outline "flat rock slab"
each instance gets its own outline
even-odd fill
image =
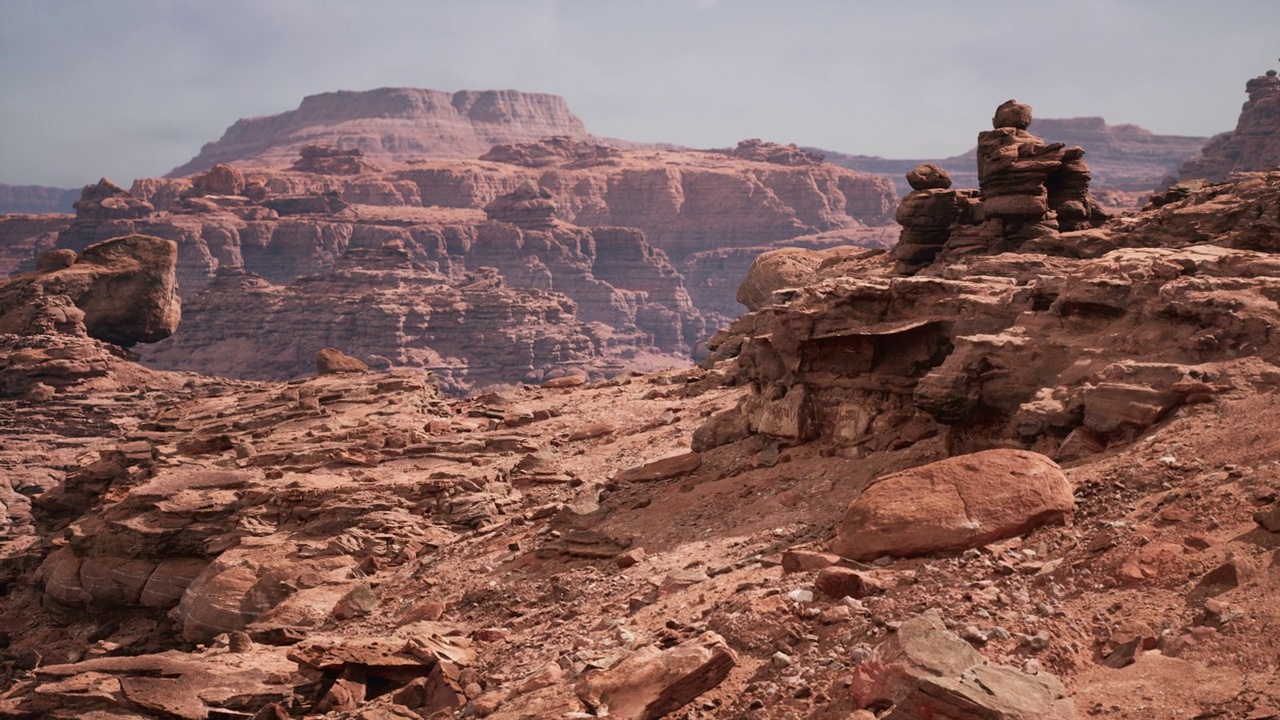
[[[687,452],[658,459],[623,471],[617,476],[618,480],[628,482],[649,482],[669,479],[688,474],[698,469],[702,463],[702,458],[700,454],[695,452]]]
[[[1074,509],[1073,490],[1057,464],[1043,455],[1026,451],[999,449],[959,456],[882,477],[852,502],[840,525],[833,549],[840,555],[855,560],[870,560],[883,556],[907,557],[960,551],[1024,533],[1044,524],[1064,522]]]

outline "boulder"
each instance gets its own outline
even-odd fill
[[[999,449],[959,456],[882,477],[852,502],[840,525],[833,549],[840,555],[855,560],[869,560],[884,556],[915,556],[958,551],[1022,534],[1044,524],[1064,522],[1074,510],[1072,487],[1056,463],[1041,454],[1026,451]]]
[[[334,348],[322,348],[316,355],[317,374],[322,375],[340,373],[361,373],[370,371],[369,366],[361,360],[345,354]]]
[[[851,688],[858,706],[893,706],[888,714],[880,717],[893,720],[928,720],[934,718],[980,718],[984,720],[1070,720],[1076,717],[1074,704],[1060,681],[1046,673],[1031,675],[1010,667],[991,663],[962,639],[946,629],[936,611],[929,611],[903,623],[892,636],[877,648],[870,659],[858,666]]]
[[[176,278],[177,246],[172,241],[141,235],[130,235],[90,245],[72,263],[65,251],[46,259],[41,266],[49,269],[18,275],[0,287],[0,331],[18,334],[38,334],[59,330],[75,333],[80,326],[92,338],[128,347],[140,342],[149,343],[165,339],[176,330],[181,314]],[[73,304],[79,318],[67,314]]]
[[[675,711],[722,682],[737,663],[737,655],[718,634],[708,631],[666,650],[650,645],[634,652],[610,669],[587,674],[577,686],[576,693],[597,715],[626,720],[655,720]]]

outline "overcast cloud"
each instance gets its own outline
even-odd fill
[[[238,118],[292,110],[306,94],[401,85],[445,90],[510,88],[561,94],[592,131],[603,136],[705,147],[729,146],[748,136],[889,158],[944,156],[965,151],[1001,101],[1012,98],[1031,104],[1039,117],[1104,116],[1110,123],[1134,123],[1165,134],[1209,135],[1233,128],[1247,79],[1280,64],[1280,3],[1275,0],[1074,0],[1070,2],[901,0],[343,0],[0,0],[0,183],[76,187],[105,175],[127,185],[134,177],[158,176],[189,159]]]

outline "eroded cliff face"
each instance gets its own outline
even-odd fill
[[[757,253],[786,242],[816,247],[887,243],[884,223],[892,209],[893,193],[887,181],[815,162],[800,164],[739,158],[719,153],[625,152],[583,141],[557,137],[537,143],[496,146],[485,161],[436,160],[377,168],[362,151],[308,145],[288,170],[253,170],[222,164],[191,178],[138,180],[129,192],[105,179],[86,188],[53,244],[72,249],[138,231],[177,242],[180,290],[188,299],[217,284],[214,278],[248,274],[278,287],[325,275],[352,253],[397,244],[424,274],[423,283],[470,283],[467,274],[491,266],[507,289],[552,293],[571,310],[556,318],[598,325],[597,340],[512,365],[510,381],[534,376],[571,361],[594,374],[688,358],[708,332],[736,316],[735,281]],[[277,380],[305,369],[314,350],[330,344],[355,354],[366,341],[352,333],[348,343],[314,332],[316,315],[286,344],[295,351],[281,363],[254,363],[252,354],[265,348],[245,330],[239,355],[224,353],[239,305],[225,292],[198,299],[180,337],[153,360],[166,366]],[[381,346],[372,354],[421,366],[457,369],[458,354],[451,348],[432,358],[416,354],[427,336],[401,333],[399,352]],[[14,236],[6,246],[33,249],[52,244],[48,222],[9,217],[0,226]],[[343,304],[335,288],[306,300],[324,306]],[[217,302],[226,302],[228,317],[217,321]],[[487,383],[499,380],[487,370],[476,375]],[[309,291],[325,287],[314,282],[295,285]],[[476,312],[471,321],[484,323],[485,312]],[[454,391],[472,384],[445,382]]]
[[[233,163],[249,167],[282,167],[292,162],[303,145],[325,143],[362,151],[374,162],[397,162],[426,157],[477,157],[497,143],[528,142],[555,135],[589,138],[585,125],[569,108],[563,98],[555,95],[504,90],[447,92],[412,88],[383,88],[362,92],[338,91],[305,97],[297,109],[270,116],[242,119],[231,125],[219,140],[206,144],[195,158],[169,172],[168,177],[180,177],[207,170],[219,163]]]
[[[1249,81],[1245,84],[1248,99],[1244,104],[1235,130],[1215,137],[1202,149],[1200,156],[1190,160],[1179,169],[1178,175],[1181,180],[1203,179],[1221,180],[1233,172],[1269,171],[1280,167],[1280,79],[1274,69]]]
[[[1232,386],[1271,387],[1280,358],[1268,335],[1280,320],[1274,301],[1280,267],[1272,254],[1280,242],[1280,174],[1271,173],[1208,188],[1137,217],[1026,244],[1020,252],[940,256],[911,278],[885,256],[841,258],[822,267],[815,258],[805,270],[806,285],[771,268],[773,254],[761,256],[748,279],[757,297],[770,288],[779,292],[711,341],[716,357],[736,356],[741,379],[753,387],[751,398],[704,429],[704,442],[711,445],[733,435],[734,428],[798,442],[823,436],[843,445],[879,450],[943,433],[955,454],[1002,445],[1028,447],[1070,461],[1129,441],[1183,404],[1201,402]]]

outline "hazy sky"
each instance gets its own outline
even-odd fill
[[[1247,79],[1280,64],[1280,0],[592,0],[0,0],[0,183],[77,187],[105,175],[127,185],[134,177],[157,176],[188,160],[238,118],[292,110],[309,93],[406,85],[444,90],[509,88],[561,94],[595,134],[628,139],[720,148],[750,137],[888,157],[944,156],[966,151],[1000,102],[1010,98],[1029,103],[1040,117],[1104,116],[1110,123],[1135,123],[1162,134],[1209,135],[1233,128]]]

